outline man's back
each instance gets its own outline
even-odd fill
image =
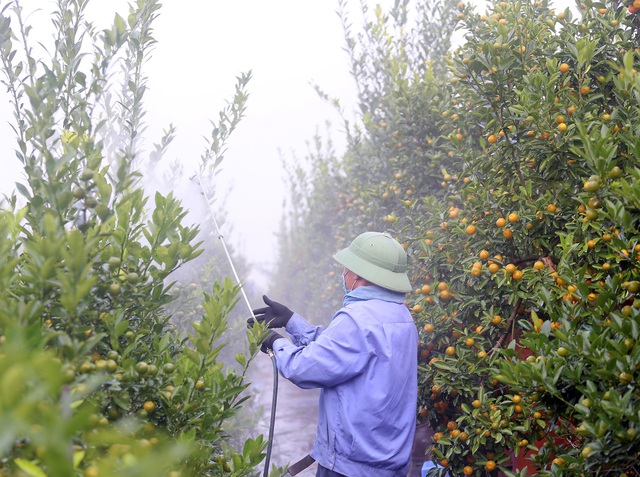
[[[317,436],[312,455],[324,466],[350,476],[387,476],[406,475],[415,428],[415,415],[417,395],[417,332],[409,312],[403,304],[379,300],[363,300],[348,305],[337,313],[329,326],[319,334],[317,339],[305,347],[293,350],[289,358],[278,352],[280,370],[283,376],[302,387],[321,387]],[[295,320],[292,324],[294,328],[301,323]]]

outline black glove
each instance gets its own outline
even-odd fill
[[[267,330],[267,335],[261,346],[261,350],[263,353],[267,353],[269,349],[273,350],[273,343],[278,339],[283,338],[283,336],[282,336],[276,332],[271,330],[269,330],[268,332]]]
[[[286,326],[293,313],[289,308],[281,304],[271,300],[264,294],[263,299],[268,306],[266,307],[253,310],[253,313],[257,321],[261,323],[266,322],[269,329],[270,328],[280,328]],[[253,326],[253,320],[251,317],[247,322],[249,326]]]

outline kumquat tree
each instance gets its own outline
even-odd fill
[[[625,4],[580,4],[576,20],[571,10],[556,12],[544,2],[504,3],[496,3],[484,17],[473,13],[466,5],[459,5],[467,42],[451,56],[452,100],[449,142],[459,180],[443,181],[448,195],[446,204],[429,202],[430,212],[410,220],[412,232],[422,229],[428,242],[409,242],[423,268],[416,277],[433,289],[416,297],[414,306],[425,336],[423,405],[429,419],[438,423],[434,452],[444,466],[465,474],[528,467],[521,473],[564,475],[605,475],[637,472],[640,392],[636,384],[639,368],[637,279],[638,275],[638,152],[638,63],[639,18]]]
[[[398,2],[392,10],[367,16],[361,36],[354,37],[347,27],[347,46],[365,53],[352,56],[354,79],[359,83],[361,116],[355,124],[347,123],[348,147],[332,182],[325,180],[312,193],[327,199],[324,214],[336,213],[343,224],[326,231],[312,221],[299,227],[309,234],[318,233],[331,246],[365,230],[387,230],[404,243],[412,259],[414,292],[406,298],[420,332],[419,401],[416,418],[434,430],[430,454],[437,466],[432,475],[503,475],[606,476],[635,475],[640,472],[640,74],[640,4],[629,0],[608,2],[580,1],[566,9],[556,9],[551,1],[491,1],[482,14],[471,3],[431,2]],[[450,16],[463,36],[458,46],[448,49]],[[335,281],[335,271],[325,274],[327,286]],[[410,26],[411,11],[421,20]],[[426,52],[442,52],[431,58]]]
[[[60,0],[52,4],[53,41],[34,40],[20,1],[0,1],[0,53],[4,85],[11,98],[16,155],[24,168],[24,179],[17,184],[17,195],[5,196],[0,213],[0,476],[191,476],[252,475],[264,457],[265,441],[262,437],[237,441],[229,422],[243,407],[247,366],[258,351],[258,331],[247,332],[247,348],[235,355],[235,367],[222,361],[229,316],[237,300],[238,287],[229,279],[217,278],[206,291],[199,313],[187,331],[176,331],[170,305],[176,297],[174,272],[203,253],[198,226],[185,225],[187,212],[173,194],[150,193],[141,186],[140,172],[146,79],[141,71],[155,43],[152,26],[161,8],[156,0],[133,1],[127,16],[116,15],[111,27],[99,32],[84,17],[89,0]],[[220,115],[202,157],[200,172],[207,179],[219,165],[227,138],[244,114],[250,74],[239,75],[234,98]],[[171,129],[152,153],[157,162],[171,140]],[[47,54],[36,56],[42,46]]]

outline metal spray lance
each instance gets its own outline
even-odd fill
[[[230,266],[236,282],[239,287],[242,296],[250,312],[251,316],[255,319],[254,313],[238,274],[234,265],[232,259],[225,242],[224,237],[215,216],[211,203],[203,185],[202,178],[198,170],[197,174],[198,182],[202,193],[208,206],[210,213],[212,219],[220,241]]]
[[[236,282],[239,287],[242,296],[254,322],[257,322],[253,309],[248,299],[225,242],[224,237],[215,216],[212,204],[203,185],[202,177],[198,169],[196,173],[201,192],[206,202],[217,233],[230,266]],[[277,364],[275,355],[271,349],[267,351],[272,360],[274,380],[270,421],[267,449],[265,461],[263,477],[267,477],[268,473],[272,448],[275,423],[275,417],[277,400],[278,376]]]

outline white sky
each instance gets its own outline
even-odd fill
[[[350,76],[342,29],[336,10],[338,0],[165,0],[155,27],[156,49],[145,70],[149,80],[146,101],[148,130],[145,135],[147,148],[158,141],[164,129],[172,122],[177,128],[177,136],[167,155],[167,159],[184,159],[186,170],[199,159],[210,131],[210,120],[217,120],[218,113],[227,100],[231,100],[237,75],[252,69],[253,77],[248,86],[250,95],[246,116],[232,136],[217,186],[225,190],[231,187],[226,209],[233,224],[233,233],[223,232],[227,240],[240,250],[257,269],[271,266],[276,254],[275,234],[279,227],[282,202],[285,195],[281,158],[303,157],[316,130],[324,133],[326,120],[331,121],[336,132],[331,138],[338,152],[344,149],[344,135],[340,133],[341,120],[333,108],[320,99],[309,83],[314,82],[331,96],[340,98],[350,120],[355,102],[355,87]],[[4,173],[0,177],[0,192],[10,192],[20,175],[20,165],[15,157],[12,131],[7,123],[11,118],[11,109],[2,88],[0,92],[0,153]],[[127,0],[93,0],[88,16],[100,29],[109,26],[116,11],[127,17]],[[25,9],[39,7],[55,5],[53,0],[21,0]],[[48,24],[48,17],[41,13],[32,18],[37,24]],[[558,0],[557,5],[573,4],[571,0]],[[360,1],[350,0],[356,10]],[[374,3],[390,4],[389,0]]]
[[[210,133],[210,119],[217,119],[217,113],[233,95],[236,75],[251,70],[253,75],[248,87],[250,95],[246,116],[232,136],[223,166],[223,174],[216,179],[220,187],[232,186],[226,209],[233,226],[232,234],[224,230],[225,237],[241,250],[257,269],[271,266],[276,254],[275,234],[278,230],[285,193],[281,157],[290,160],[294,151],[297,156],[304,156],[307,142],[328,119],[338,127],[339,115],[318,96],[309,83],[314,81],[334,97],[354,98],[355,88],[348,72],[348,57],[342,50],[344,40],[340,21],[336,13],[337,1],[304,1],[296,0],[172,1],[166,0],[156,26],[159,44],[148,69],[151,91],[146,101],[160,129],[172,121],[178,128],[178,135],[169,156],[187,153],[196,160],[205,146],[202,137]]]

